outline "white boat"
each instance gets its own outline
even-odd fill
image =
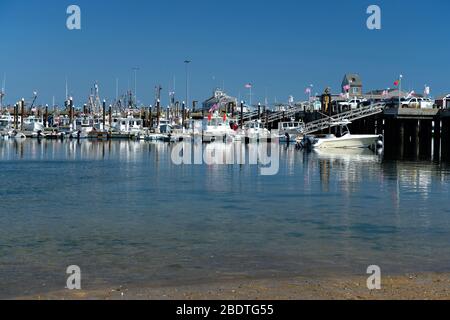
[[[0,118],[0,131],[8,131],[11,127],[12,122],[13,124],[13,117],[9,115],[1,115]]]
[[[11,139],[21,140],[25,140],[26,138],[25,134],[22,133],[22,132],[15,130],[13,130],[8,133],[8,134]]]
[[[216,141],[220,142],[229,140],[233,140],[236,135],[236,131],[231,128],[230,122],[227,118],[223,118],[217,115],[205,120],[203,126],[203,132],[202,136],[203,138],[203,142],[212,142]]]
[[[25,131],[36,132],[43,132],[45,128],[44,126],[44,122],[42,117],[30,116],[26,118],[24,118],[23,127],[23,128]]]
[[[305,126],[305,124],[301,121],[295,122],[297,121],[291,121],[289,122],[280,122],[278,126],[278,135],[281,143],[282,142],[294,142],[294,143],[303,137],[303,133]]]
[[[270,132],[268,129],[264,128],[263,124],[259,121],[254,121],[247,123],[244,128],[244,137],[253,142],[262,141],[270,139]]]
[[[317,135],[305,136],[302,142],[304,147],[310,147],[316,149],[341,148],[374,148],[381,143],[382,139],[382,135],[355,135],[351,134],[347,126],[351,122],[345,121],[340,124],[342,134],[339,138],[333,134]]]

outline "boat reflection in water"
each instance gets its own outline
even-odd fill
[[[59,291],[63,285],[55,274],[64,274],[67,261],[75,261],[95,282],[88,282],[92,289],[116,288],[125,283],[130,286],[178,286],[191,283],[227,280],[232,274],[247,277],[305,276],[309,277],[361,275],[374,263],[382,266],[384,273],[450,272],[450,240],[448,195],[450,191],[450,167],[445,162],[388,160],[367,150],[320,150],[309,152],[281,145],[278,151],[280,166],[278,175],[262,176],[256,165],[210,165],[206,162],[233,155],[240,146],[249,154],[252,146],[244,143],[218,144],[200,144],[203,150],[225,155],[218,157],[211,153],[201,165],[175,165],[171,157],[178,144],[125,141],[41,141],[30,139],[20,143],[11,139],[7,141],[0,140],[0,195],[3,201],[0,206],[0,278],[2,282],[1,299],[40,293],[44,290]]]

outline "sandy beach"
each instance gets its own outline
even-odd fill
[[[160,287],[156,286],[140,287],[129,287],[121,286],[114,288],[90,291],[62,291],[16,298],[30,300],[445,300],[450,299],[450,274],[410,274],[399,276],[387,276],[383,277],[381,290],[369,291],[366,286],[366,277],[309,279],[305,278],[277,279],[234,280],[223,283],[210,283],[193,285]]]

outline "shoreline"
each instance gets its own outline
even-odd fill
[[[390,276],[382,276],[382,290],[369,291],[366,285],[367,277],[360,276],[348,277],[334,277],[312,278],[303,277],[281,278],[274,279],[270,278],[250,280],[246,279],[215,282],[177,286],[144,286],[128,287],[120,286],[115,288],[111,287],[106,289],[71,291],[67,290],[14,298],[12,300],[188,300],[316,300],[450,300],[450,274],[424,273]]]

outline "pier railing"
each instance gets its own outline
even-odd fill
[[[341,113],[314,121],[307,123],[302,133],[306,135],[319,131],[334,127],[340,126],[345,120],[350,122],[382,113],[386,105],[382,103],[378,103]]]

